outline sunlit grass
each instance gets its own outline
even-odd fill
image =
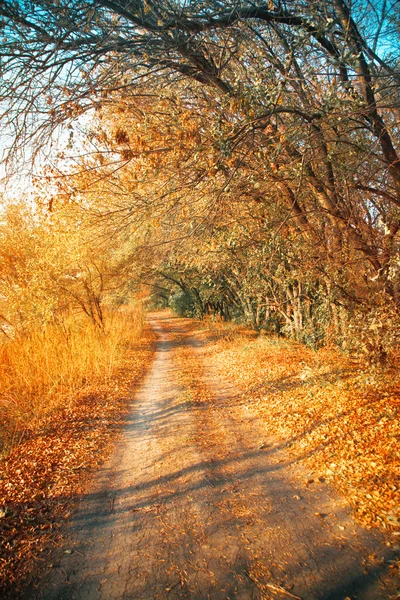
[[[101,331],[86,319],[68,316],[61,323],[49,325],[44,328],[33,328],[26,334],[2,340],[0,344],[0,453],[5,453],[23,437],[25,432],[34,429],[39,421],[50,412],[63,408],[72,404],[77,391],[86,385],[110,379],[115,369],[120,363],[127,347],[132,347],[140,337],[144,320],[143,310],[140,305],[128,306],[107,314],[105,331]]]

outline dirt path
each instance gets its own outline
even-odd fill
[[[342,502],[322,484],[308,488],[303,485],[304,474],[298,466],[291,465],[281,448],[267,440],[265,431],[248,410],[233,407],[228,398],[234,391],[208,373],[204,382],[210,391],[210,399],[196,404],[184,385],[177,356],[182,345],[191,348],[195,360],[203,360],[201,343],[188,334],[184,321],[164,314],[155,314],[150,319],[159,336],[153,367],[133,404],[131,417],[113,458],[102,469],[71,523],[64,547],[46,580],[29,597],[44,600],[184,599],[279,599],[301,598],[305,600],[354,599],[376,600],[390,597],[382,588],[380,575],[385,566],[382,561],[386,551],[378,536],[356,526]]]

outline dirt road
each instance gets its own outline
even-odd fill
[[[70,525],[64,546],[50,573],[31,596],[43,600],[190,599],[203,600],[280,598],[376,600],[389,597],[380,582],[385,551],[378,534],[365,531],[354,523],[343,503],[324,483],[306,488],[302,471],[267,434],[250,410],[235,407],[228,399],[234,391],[209,373],[204,377],[211,396],[203,403],[195,403],[182,382],[177,356],[182,345],[192,348],[196,360],[202,361],[202,344],[190,334],[184,321],[159,312],[150,318],[159,337],[153,366],[132,406],[132,414],[113,457],[101,470]]]

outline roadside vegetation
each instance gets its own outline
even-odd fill
[[[0,285],[0,452],[6,453],[33,431],[42,420],[53,412],[73,405],[75,395],[86,386],[110,381],[116,368],[120,365],[128,348],[140,341],[144,318],[142,303],[135,296],[135,285],[130,275],[123,243],[99,238],[99,227],[92,228],[80,210],[71,208],[61,211],[54,217],[42,213],[38,205],[29,209],[21,203],[9,205],[0,218],[0,257],[2,264]]]
[[[76,394],[89,385],[103,384],[110,382],[129,348],[133,344],[139,343],[143,326],[143,314],[141,305],[120,309],[112,315],[108,313],[107,318],[110,322],[109,331],[101,331],[83,317],[64,319],[62,326],[53,323],[4,340],[0,345],[0,439],[5,454],[32,433],[49,414],[74,406]]]
[[[59,543],[61,524],[70,514],[90,478],[89,473],[98,467],[107,456],[129,411],[136,388],[151,362],[154,336],[145,324],[143,303],[126,259],[127,250],[121,240],[116,243],[101,237],[98,227],[93,229],[80,211],[70,207],[51,219],[36,206],[29,210],[22,204],[10,204],[0,217],[0,255],[3,267],[0,277],[0,494],[0,596],[16,598],[47,563],[51,548]]]

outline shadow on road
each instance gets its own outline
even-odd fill
[[[82,497],[79,511],[71,519],[63,548],[58,553],[51,574],[34,590],[30,590],[30,597],[44,600],[183,599],[208,600],[279,598],[302,598],[306,600],[342,600],[346,598],[372,600],[388,598],[379,581],[390,557],[379,536],[357,526],[339,499],[331,495],[325,484],[307,488],[290,472],[295,462],[284,453],[284,444],[260,448],[258,440],[266,434],[257,422],[236,417],[225,398],[216,396],[200,405],[187,399],[186,389],[179,383],[179,368],[175,360],[176,351],[191,340],[183,321],[167,316],[155,316],[153,322],[160,339],[153,368],[135,401],[121,441],[114,456],[98,475],[91,491]],[[219,414],[212,412],[219,401]]]

